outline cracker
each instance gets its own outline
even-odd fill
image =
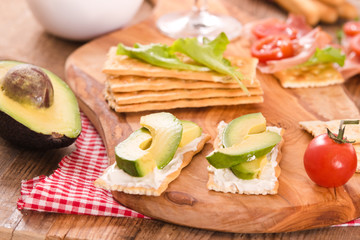
[[[210,165],[208,168],[208,173],[209,179],[207,185],[208,189],[220,192],[241,194],[252,195],[260,195],[277,194],[278,190],[279,184],[278,178],[281,172],[279,164],[282,157],[281,150],[284,141],[283,137],[281,141],[268,155],[268,158],[274,158],[274,160],[268,162],[260,175],[260,178],[250,180],[246,180],[238,179],[233,175],[230,169],[216,169]],[[217,180],[216,171],[219,173],[226,174],[232,178],[238,183],[229,183],[228,181],[226,184]],[[280,131],[280,135],[283,136],[285,130],[274,127],[269,127],[266,129]],[[220,130],[216,139],[214,143],[221,144],[221,137],[222,131]],[[260,182],[265,182],[265,181],[269,183],[269,187],[264,187]],[[270,180],[261,177],[269,174],[272,176]],[[249,183],[254,185],[246,187]],[[263,186],[263,188],[259,187]]]
[[[177,178],[180,174],[181,170],[189,164],[194,156],[195,155],[202,150],[206,142],[210,139],[209,135],[203,133],[200,140],[197,145],[196,149],[188,151],[183,155],[183,160],[180,166],[175,171],[171,173],[163,180],[158,188],[150,187],[140,187],[128,186],[125,184],[116,184],[110,185],[103,177],[107,172],[107,171],[111,169],[115,163],[111,166],[106,169],[103,176],[96,180],[94,183],[97,187],[103,188],[109,190],[115,191],[119,191],[130,194],[146,195],[151,196],[160,196],[162,192],[166,190],[170,182]]]
[[[306,66],[299,68],[292,68],[274,73],[274,74],[279,80],[281,84],[284,88],[298,88],[315,87],[319,87],[326,86],[343,83],[344,79],[340,73],[340,72],[335,69],[331,63],[326,64],[318,64],[311,66]]]
[[[250,96],[228,97],[220,97],[197,99],[184,99],[169,101],[150,102],[121,105],[116,104],[114,97],[110,94],[106,92],[105,94],[105,98],[108,102],[109,106],[117,112],[136,112],[154,110],[161,110],[181,108],[193,108],[213,106],[237,105],[242,104],[261,103],[264,101],[263,96]]]
[[[108,86],[112,92],[129,92],[147,90],[155,90],[157,91],[175,89],[205,89],[209,88],[216,89],[220,88],[235,89],[241,88],[237,82],[225,82],[227,83],[217,82],[202,81],[192,80],[188,80],[172,78],[156,78],[136,76],[109,76],[106,82]],[[251,81],[247,79],[244,79],[243,82],[248,89],[253,88],[257,88],[261,87],[259,80],[255,79]]]
[[[141,61],[136,59],[130,58],[124,55],[117,55],[116,53],[117,47],[111,47],[108,53],[108,57],[104,65],[103,69],[103,73],[117,76],[122,75],[131,75],[147,77],[163,77],[184,79],[209,81],[216,82],[230,82],[228,81],[236,82],[229,76],[217,73],[213,71],[206,72],[192,71],[171,69],[167,69],[155,66]],[[237,66],[239,71],[243,73],[244,77],[253,81],[256,77],[256,67],[258,60],[255,58],[251,58],[229,57],[228,59],[233,63],[231,64]]]
[[[114,100],[117,105],[122,105],[139,103],[154,102],[172,101],[176,100],[189,99],[200,99],[220,97],[225,97],[232,96],[230,97],[248,96],[245,92],[240,89],[194,89],[190,90],[184,89],[174,89],[176,90],[154,91],[141,91],[129,93],[111,93]],[[263,93],[262,89],[257,89],[249,89],[250,96],[258,95],[262,95]]]
[[[300,126],[305,130],[312,134],[315,137],[322,134],[327,133],[327,128],[332,132],[336,134],[338,131],[340,124],[340,120],[332,120],[330,121],[305,121],[299,122]],[[360,143],[360,125],[356,124],[348,124],[350,125],[346,125],[346,128],[344,137],[351,141],[356,141],[356,143]]]
[[[340,120],[333,120],[329,121],[307,121],[299,122],[300,126],[315,137],[322,134],[327,133],[327,127],[332,133],[337,133],[340,125]],[[348,124],[350,125],[346,125],[346,129],[345,132],[344,137],[351,141],[356,141],[353,145],[357,155],[357,163],[358,161],[356,172],[360,172],[360,126],[357,124]]]

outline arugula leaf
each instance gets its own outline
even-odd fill
[[[248,90],[242,82],[243,76],[241,73],[236,70],[236,68],[232,67],[229,61],[222,56],[226,48],[229,43],[229,41],[225,33],[221,33],[218,37],[211,41],[205,38],[204,37],[203,44],[199,43],[197,38],[182,38],[178,39],[174,42],[170,48],[171,52],[179,52],[184,54],[188,56],[197,62],[202,64],[215,71],[219,73],[229,75],[235,79],[239,84],[243,91],[249,95]]]
[[[301,65],[304,66],[309,66],[321,63],[336,63],[340,66],[343,66],[345,62],[345,58],[346,58],[345,54],[342,54],[340,49],[338,49],[330,46],[323,49],[316,49],[316,50],[314,54],[308,61]]]
[[[210,69],[204,66],[189,64],[185,63],[178,59],[175,54],[170,53],[168,45],[158,44],[151,44],[147,45],[135,44],[133,48],[125,46],[122,43],[118,44],[117,53],[119,55],[126,55],[132,58],[136,58],[156,66],[172,69],[188,70],[197,71],[210,71]]]

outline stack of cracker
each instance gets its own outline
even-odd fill
[[[136,59],[130,58],[128,56],[116,54],[116,47],[112,47],[109,51],[107,60],[104,65],[103,71],[106,75],[106,84],[105,97],[110,107],[117,112],[135,112],[151,110],[164,110],[168,109],[200,107],[224,105],[235,105],[242,104],[259,103],[263,102],[263,91],[256,76],[256,71],[257,59],[253,58],[244,58],[234,57],[228,58],[232,63],[243,74],[245,79],[243,82],[248,89],[250,94],[246,94],[240,87],[238,83],[230,77],[212,71],[206,72],[201,72],[167,69],[154,66]]]

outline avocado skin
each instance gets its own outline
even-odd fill
[[[6,140],[17,146],[30,149],[49,149],[66,147],[72,144],[77,138],[70,138],[64,135],[55,136],[57,134],[51,135],[47,135],[35,132],[18,122],[8,115],[1,111],[0,112],[0,136]]]

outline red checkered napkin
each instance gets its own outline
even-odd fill
[[[96,188],[93,183],[102,173],[108,165],[108,161],[106,151],[102,141],[95,129],[86,116],[82,114],[82,132],[76,142],[76,150],[62,159],[57,170],[50,177],[40,176],[30,180],[22,182],[21,191],[21,196],[17,202],[18,209],[27,209],[39,211],[53,212],[73,214],[81,214],[105,216],[147,218],[147,217],[123,206],[114,200],[110,192],[99,188]],[[337,226],[360,226],[360,218],[344,224],[334,225]]]
[[[82,114],[82,133],[76,141],[76,150],[61,160],[59,167],[50,177],[40,176],[30,180],[22,181],[21,188],[21,196],[18,201],[17,205],[18,209],[27,209],[40,211],[75,214],[97,215],[101,216],[132,217],[146,218],[145,216],[123,206],[114,200],[110,192],[99,188],[95,187],[93,183],[102,173],[108,165],[108,161],[105,147],[99,135],[86,116]]]

